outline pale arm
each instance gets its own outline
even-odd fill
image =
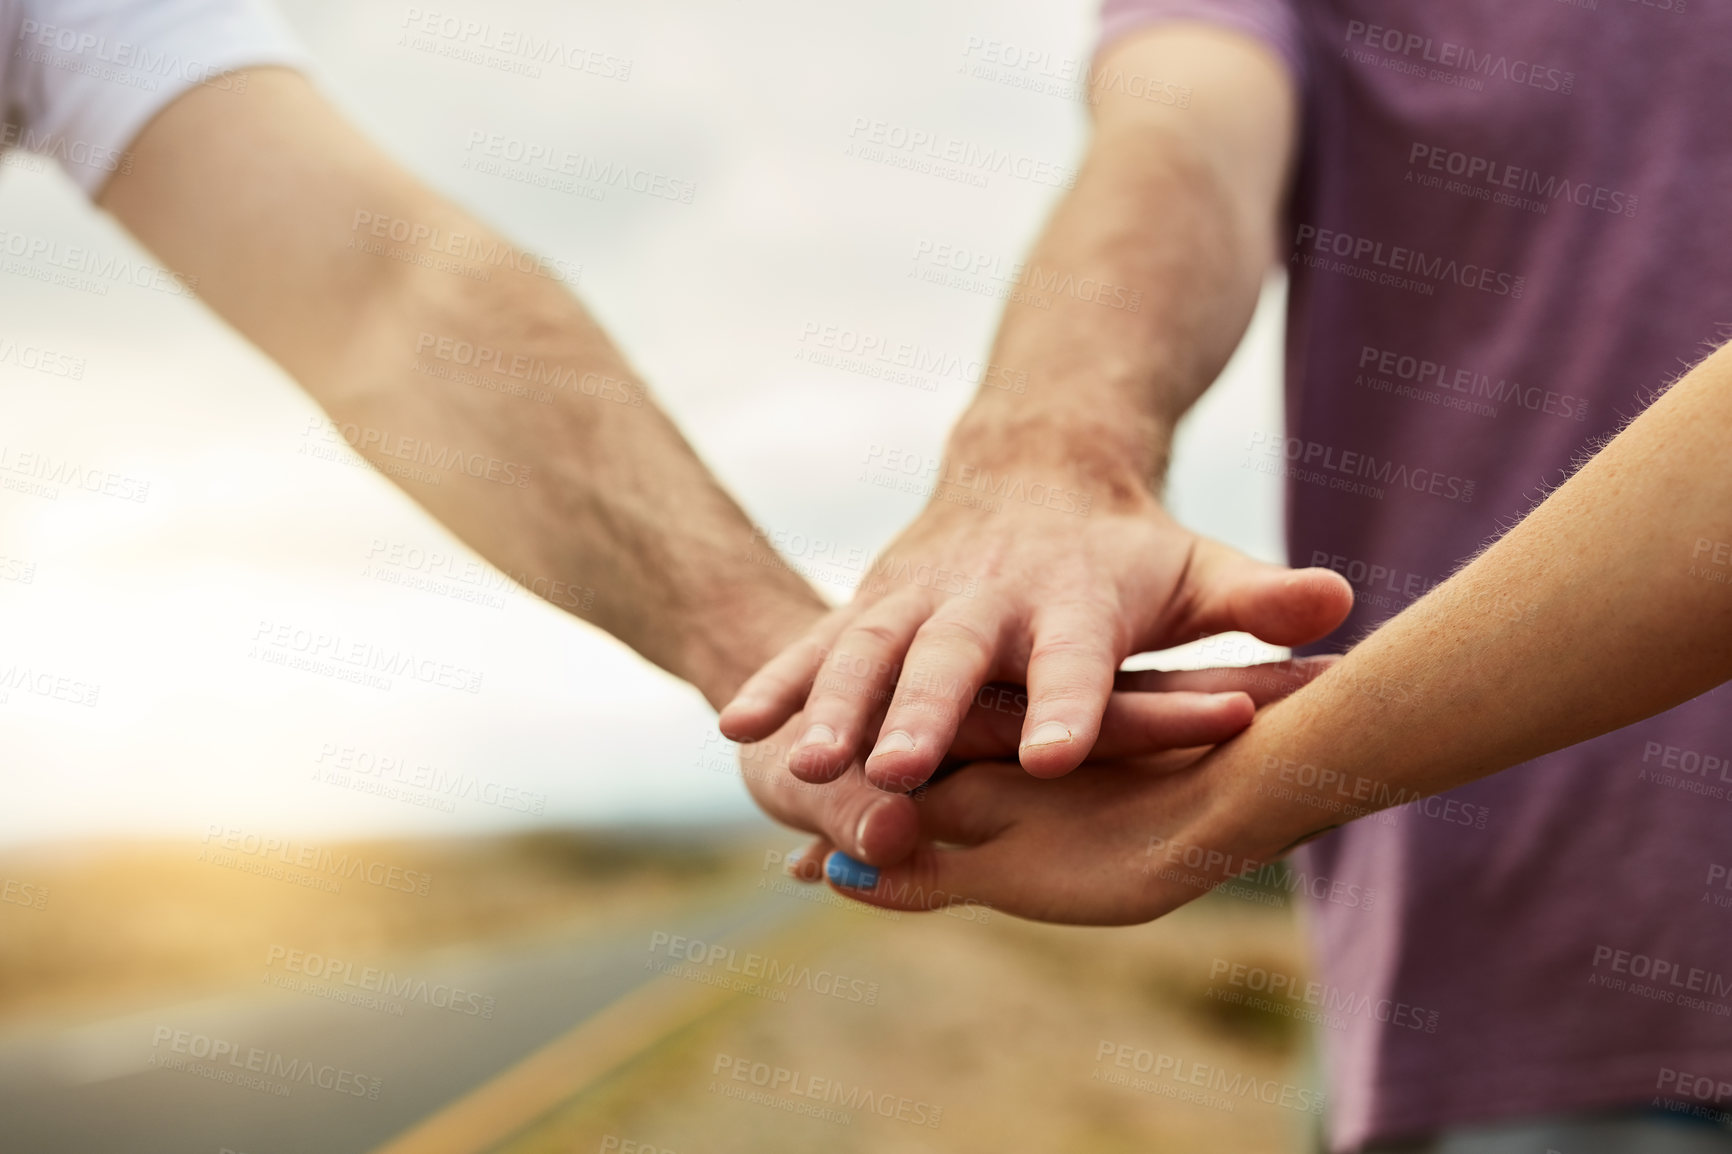
[[[639,377],[574,296],[541,265],[393,163],[295,72],[261,68],[243,85],[192,89],[153,120],[131,147],[132,164],[105,187],[100,202],[169,267],[193,280],[203,301],[289,372],[337,422],[380,434],[357,445],[375,464],[394,465],[405,446],[425,446],[432,456],[509,463],[490,479],[447,467],[433,485],[400,468],[386,474],[499,569],[607,631],[720,703],[765,655],[824,608],[820,598],[754,540],[752,525],[647,395]],[[521,390],[529,380],[551,403],[429,375],[416,364],[437,364],[438,341],[497,351],[506,371],[473,373],[488,383]],[[463,267],[469,276],[381,255],[383,249]],[[427,234],[404,244],[389,235],[407,229]]]

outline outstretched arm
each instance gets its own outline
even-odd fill
[[[484,557],[551,602],[594,623],[721,703],[761,657],[824,607],[803,580],[754,545],[753,527],[652,400],[629,363],[558,278],[559,269],[522,252],[396,165],[295,72],[260,68],[242,85],[192,89],[154,119],[131,147],[132,164],[109,181],[99,202],[173,270],[195,280],[200,298],[294,377],[335,420],[355,447]]]
[[[1240,628],[1279,645],[1325,636],[1347,615],[1351,598],[1346,582],[1326,571],[1291,573],[1185,531],[1166,515],[1157,499],[1173,426],[1223,367],[1249,321],[1269,262],[1295,134],[1294,85],[1271,51],[1247,37],[1198,25],[1172,24],[1142,32],[1110,50],[1096,66],[1098,100],[1093,141],[1077,178],[1030,257],[990,355],[995,372],[953,431],[928,507],[872,570],[885,572],[755,677],[721,715],[724,733],[759,738],[803,708],[807,725],[793,753],[793,769],[807,781],[828,781],[867,752],[868,777],[887,790],[918,785],[937,768],[976,689],[995,679],[1028,685],[1030,702],[1021,737],[1020,761],[1032,774],[1059,776],[1078,765],[1094,745],[1117,667],[1129,655]],[[1174,705],[1175,734],[1205,726],[1218,741],[1248,724],[1251,713],[1220,701]],[[977,579],[968,596],[894,578],[938,568]],[[1131,95],[1166,90],[1157,80],[1191,90],[1185,108]],[[1027,383],[1021,393],[995,386],[1004,379]]]
[[[873,903],[914,908],[969,898],[1039,919],[1105,923],[1144,921],[1166,912],[1245,868],[1275,857],[1343,816],[1259,789],[1266,772],[1285,763],[1316,766],[1332,797],[1346,795],[1363,803],[1354,816],[1460,785],[1674,707],[1732,678],[1732,345],[1701,362],[1520,523],[1458,573],[1387,623],[1307,687],[1265,710],[1245,733],[1206,755],[1087,767],[1061,782],[1035,782],[1006,766],[974,766],[935,786],[921,813],[923,835],[964,848],[926,846],[859,896]]]

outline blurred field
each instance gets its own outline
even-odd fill
[[[699,985],[724,988],[695,1019],[642,1040],[629,1057],[570,1089],[542,1116],[506,1119],[494,1154],[548,1154],[640,1148],[644,1151],[879,1152],[1146,1154],[1163,1151],[1252,1154],[1309,1150],[1319,1117],[1291,1103],[1317,1086],[1303,1026],[1211,997],[1210,963],[1219,957],[1300,974],[1304,954],[1295,917],[1269,890],[1210,896],[1151,926],[1104,931],[1040,927],[1001,916],[883,916],[793,883],[765,865],[764,847],[791,848],[791,840],[757,828],[677,837],[569,832],[434,842],[381,842],[333,848],[430,878],[425,896],[350,879],[338,893],[244,871],[199,844],[68,850],[0,860],[0,875],[47,893],[40,909],[0,904],[0,1019],[82,1017],[256,983],[266,949],[280,941],[342,957],[404,956],[456,943],[509,945],[544,935],[641,924],[661,912],[756,900],[785,902],[793,914],[769,937],[691,961],[648,940],[648,1004]],[[1264,1104],[1248,1087],[1287,1092],[1289,1106]]]
[[[697,836],[563,831],[437,841],[388,841],[312,846],[299,842],[271,854],[224,850],[220,836],[209,842],[66,847],[0,857],[0,884],[25,901],[0,902],[0,1021],[47,1015],[81,1016],[207,993],[235,983],[257,982],[269,948],[282,943],[331,956],[377,959],[454,944],[496,941],[548,929],[575,930],[632,913],[699,902],[747,869],[756,873],[764,830],[751,826],[746,831],[707,831]],[[242,867],[275,869],[286,876],[272,878]]]
[[[1294,921],[1287,911],[1211,897],[1151,926],[1128,930],[1063,930],[996,917],[980,925],[943,916],[884,921],[830,908],[804,927],[804,942],[779,944],[783,962],[878,983],[875,1006],[793,989],[785,1003],[741,993],[712,1016],[663,1041],[496,1148],[498,1154],[563,1154],[640,1146],[647,1154],[710,1151],[944,1152],[962,1154],[1038,1151],[1060,1154],[1252,1154],[1309,1150],[1318,1116],[1240,1095],[1207,1092],[1210,1084],[1314,1086],[1305,1035],[1291,1021],[1211,999],[1208,967],[1216,955],[1299,971],[1304,967]],[[744,1062],[784,1071],[780,1088],[730,1076]],[[1130,1046],[1130,1069],[1096,1055]],[[1141,1081],[1139,1086],[1108,1084],[1114,1072]],[[792,1113],[801,1096],[822,1115]],[[1187,1089],[1206,1101],[1180,1100]],[[855,1109],[834,1104],[852,1096]]]

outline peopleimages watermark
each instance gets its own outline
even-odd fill
[[[88,363],[84,357],[32,343],[20,343],[17,339],[0,337],[0,366],[11,365],[48,376],[72,380],[82,380]]]
[[[20,25],[14,58],[21,56],[33,63],[147,92],[161,91],[164,80],[244,93],[249,78],[231,65],[215,66],[170,50],[108,37],[83,28],[76,28],[26,19]]]
[[[1207,1064],[1127,1043],[1102,1039],[1096,1044],[1095,1069],[1090,1079],[1142,1093],[1234,1113],[1241,1103],[1248,1100],[1318,1116],[1324,1112],[1326,1101],[1324,1093],[1271,1078],[1262,1078],[1217,1064]]]
[[[350,850],[341,851],[219,824],[209,824],[197,860],[335,893],[340,892],[343,881],[358,881],[386,890],[421,896],[428,895],[432,875]]]
[[[1715,754],[1649,740],[1645,745],[1637,780],[1650,782],[1713,800],[1732,800],[1732,753]]]
[[[1407,182],[1546,216],[1552,204],[1560,202],[1616,216],[1635,217],[1639,200],[1638,195],[1584,181],[1577,181],[1431,143],[1415,141],[1409,146]]]
[[[852,587],[857,584],[874,591],[893,585],[907,585],[970,598],[978,592],[979,579],[961,571],[897,558],[875,557],[867,548],[792,530],[754,528],[748,557],[759,564],[793,570],[811,580]]]
[[[50,893],[47,888],[39,884],[9,877],[0,879],[0,903],[37,911],[45,910]]]
[[[1649,1000],[1722,1017],[1732,1017],[1732,979],[1723,973],[1685,964],[1677,960],[1626,950],[1606,944],[1595,944],[1589,985],[1626,993]]]
[[[16,449],[10,445],[0,444],[0,489],[56,501],[64,488],[142,504],[149,499],[151,481],[110,470],[90,467],[67,458],[57,458],[49,453]]]
[[[826,906],[860,916],[898,922],[903,916],[901,911],[883,908],[847,899],[822,884],[797,881],[788,872],[804,860],[804,850],[798,850],[788,853],[776,850],[767,850],[761,869],[760,877],[755,888],[808,903]],[[778,763],[776,773],[785,779],[787,771]]]
[[[325,741],[316,756],[313,781],[453,814],[459,800],[515,813],[542,815],[546,810],[547,794],[526,790],[480,775],[438,767],[423,759],[377,752],[353,745]]]
[[[412,650],[378,644],[289,623],[260,618],[247,656],[265,663],[385,690],[394,688],[393,677],[405,677],[420,684],[472,694],[480,694],[484,672],[424,656]]]
[[[809,1117],[849,1126],[854,1116],[851,1111],[935,1129],[942,1121],[943,1107],[909,1096],[877,1091],[861,1085],[718,1052],[714,1058],[708,1092]]]
[[[1732,542],[1715,540],[1698,536],[1691,551],[1691,563],[1687,575],[1720,584],[1726,584],[1732,581]]]
[[[77,706],[92,707],[98,704],[102,687],[81,677],[48,670],[28,663],[16,662],[0,667],[0,704],[9,703],[11,694],[15,692]]]
[[[491,391],[530,397],[540,403],[551,403],[555,392],[564,392],[633,407],[643,407],[646,389],[639,383],[591,371],[578,372],[575,368],[532,355],[475,343],[462,337],[436,334],[422,330],[415,339],[416,369],[424,374]],[[424,364],[422,357],[431,357],[439,366]]]
[[[1230,1003],[1260,1009],[1335,1029],[1345,1029],[1343,1014],[1409,1031],[1436,1034],[1441,1013],[1399,1000],[1362,993],[1274,969],[1216,957],[1211,961],[1210,978],[1213,983],[1224,979],[1229,990],[1212,987],[1208,996]]]
[[[629,81],[633,65],[632,59],[568,43],[553,36],[412,6],[406,9],[398,44],[421,52],[539,79],[545,66],[621,82]]]
[[[1656,1095],[1650,1102],[1651,1106],[1684,1116],[1725,1127],[1732,1124],[1732,1112],[1716,1104],[1732,1101],[1732,1082],[1713,1075],[1692,1073],[1663,1065],[1656,1074]],[[1678,1097],[1661,1097],[1663,1091]]]
[[[1259,768],[1259,793],[1308,804],[1341,815],[1345,821],[1363,817],[1393,825],[1402,811],[1452,824],[1484,831],[1489,820],[1489,807],[1439,795],[1423,795],[1418,791],[1367,776],[1273,755],[1265,755]]]
[[[597,1154],[676,1154],[676,1152],[651,1143],[628,1139],[623,1139],[617,1135],[603,1135]]]
[[[1371,910],[1376,904],[1377,889],[1309,873],[1293,866],[1235,856],[1223,850],[1151,834],[1145,853],[1144,872],[1160,879],[1261,904],[1281,904],[1282,898],[1269,890],[1277,890],[1289,895],[1304,894],[1315,900],[1353,909]]]
[[[357,252],[483,281],[490,280],[492,268],[505,268],[575,286],[581,277],[581,266],[557,257],[542,257],[524,251],[497,237],[483,237],[449,230],[438,225],[359,208],[354,211],[348,248]]]
[[[845,155],[977,187],[989,187],[991,177],[1001,175],[1043,186],[1068,189],[1074,186],[1076,173],[1074,169],[1015,150],[983,145],[939,131],[861,115],[852,118]]]
[[[26,155],[44,162],[56,162],[67,168],[84,168],[103,173],[131,173],[132,157],[129,152],[57,132],[44,132],[32,126],[0,120],[0,154],[4,154],[9,162],[16,156]]]
[[[405,1003],[416,1003],[458,1015],[492,1021],[497,1001],[494,996],[376,966],[364,966],[317,952],[275,944],[267,947],[265,982],[275,987],[401,1016]]]
[[[34,584],[37,574],[37,562],[9,556],[0,555],[0,582],[12,582],[29,585]]]
[[[1245,468],[1342,492],[1382,500],[1390,489],[1410,491],[1466,504],[1472,502],[1476,487],[1475,480],[1361,451],[1344,449],[1313,440],[1260,431],[1249,434]]]
[[[1388,244],[1378,239],[1302,223],[1296,230],[1291,261],[1309,268],[1348,276],[1382,287],[1391,287],[1433,296],[1437,285],[1450,285],[1518,300],[1525,290],[1525,277],[1473,262],[1427,252],[1401,245]]]
[[[1132,313],[1139,312],[1143,291],[1093,277],[1013,260],[962,245],[922,238],[917,241],[910,275],[927,283],[1027,305],[1039,309],[1049,309],[1055,298],[1065,297],[1084,303]]]
[[[612,161],[606,161],[556,144],[476,129],[469,132],[462,169],[594,200],[605,200],[608,189],[622,189],[653,199],[688,205],[693,202],[697,186],[691,181]]]
[[[741,952],[734,947],[712,943],[657,929],[651,934],[645,970],[761,997],[776,1002],[786,1002],[790,991],[802,990],[812,995],[858,1005],[876,1006],[879,994],[879,984],[826,969],[819,969],[756,952]]]
[[[1586,421],[1589,404],[1588,399],[1522,383],[1506,377],[1496,378],[1477,370],[1364,344],[1359,353],[1355,383],[1374,390],[1494,417],[1499,414],[1492,404],[1507,404],[1525,410],[1579,422]]]
[[[579,614],[591,610],[596,598],[596,589],[569,581],[520,571],[506,573],[466,553],[373,538],[361,574],[387,583],[497,610],[506,608],[506,594],[535,597]]]
[[[459,475],[508,487],[528,488],[533,472],[533,465],[502,460],[480,451],[471,451],[353,422],[335,422],[324,416],[309,417],[303,432],[299,453],[320,460],[364,467],[335,446],[341,443],[365,456],[376,455],[387,459],[376,467],[390,476],[435,485],[442,483],[445,476]]]
[[[1474,91],[1483,90],[1488,79],[1563,95],[1574,93],[1575,72],[1483,50],[1472,46],[1411,31],[1350,19],[1345,28],[1346,51],[1358,63],[1373,63],[1390,70]]]
[[[1356,605],[1398,612],[1447,581],[1449,576],[1437,577],[1317,549],[1310,555],[1309,566],[1329,569],[1345,577],[1353,587]],[[1514,623],[1531,623],[1537,616],[1540,603],[1516,597],[1507,589],[1489,590],[1475,588],[1458,596],[1457,605],[1465,601],[1487,618]]]
[[[0,271],[23,278],[105,297],[111,285],[120,283],[177,297],[196,297],[197,277],[182,278],[162,267],[127,257],[101,253],[84,245],[66,245],[59,239],[0,228]]]
[[[150,1067],[177,1071],[278,1096],[288,1096],[297,1083],[343,1095],[378,1100],[384,1080],[361,1074],[339,1065],[292,1057],[281,1052],[254,1046],[244,1047],[228,1039],[160,1024],[154,1029]]]
[[[955,354],[845,326],[809,322],[803,325],[795,360],[930,392],[946,382],[997,389],[1018,394],[1026,392],[1028,372],[1010,369],[976,358],[966,358]]]
[[[1038,478],[1032,478],[932,455],[874,443],[867,450],[860,482],[995,513],[1012,502],[1079,516],[1087,516],[1092,506],[1092,495]]]

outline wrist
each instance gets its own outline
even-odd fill
[[[802,635],[829,608],[814,591],[796,576],[791,581],[741,590],[719,598],[688,614],[676,675],[694,685],[714,708],[721,709],[751,675]]]
[[[1149,416],[1110,421],[1066,411],[1025,407],[1011,413],[972,410],[955,428],[946,447],[941,474],[935,481],[935,498],[947,490],[991,490],[997,485],[1054,487],[1080,496],[1083,508],[1132,512],[1157,502],[1159,486],[1166,470],[1170,432]]]
[[[1291,749],[1282,737],[1281,717],[1274,711],[1265,713],[1249,730],[1213,750],[1200,768],[1210,777],[1213,802],[1205,819],[1211,844],[1229,848],[1237,858],[1249,861],[1274,861],[1310,838],[1374,809],[1353,804],[1350,798],[1337,797],[1320,780],[1320,772],[1306,759],[1286,756],[1280,750]]]

